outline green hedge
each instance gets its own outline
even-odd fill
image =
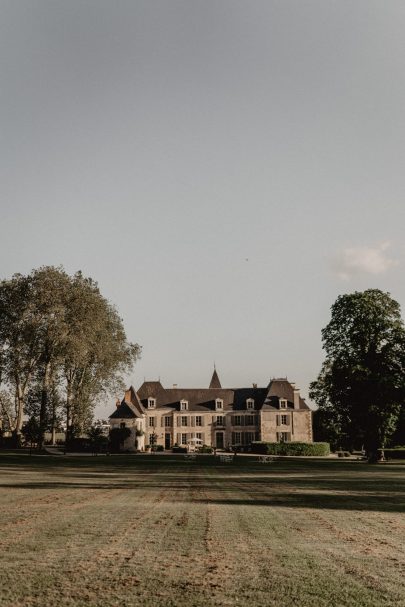
[[[394,447],[396,448],[383,449],[384,453],[386,459],[405,459],[405,447]]]
[[[330,454],[330,448],[329,443],[319,442],[312,443],[298,442],[268,443],[270,442],[252,442],[252,453],[275,455],[304,456],[326,456]]]
[[[172,449],[172,453],[187,453],[187,447],[175,446],[173,446]]]

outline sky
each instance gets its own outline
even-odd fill
[[[389,292],[405,308],[404,264],[405,172],[405,2],[393,0],[264,0],[130,0],[0,0],[0,278],[44,265],[63,265],[70,274],[78,270],[98,281],[102,293],[117,306],[130,340],[143,346],[142,358],[126,381],[138,387],[143,381],[161,379],[164,386],[207,387],[215,362],[223,387],[266,386],[271,377],[286,376],[297,383],[305,397],[323,362],[321,331],[330,318],[330,307],[340,294],[376,287]],[[98,415],[108,415],[112,405],[98,403]]]

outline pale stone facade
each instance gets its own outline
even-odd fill
[[[208,389],[180,389],[175,386],[169,389],[164,389],[160,382],[146,382],[136,391],[132,387],[126,391],[123,401],[118,401],[116,410],[110,417],[111,428],[126,427],[131,429],[131,436],[127,438],[121,448],[128,451],[143,450],[151,445],[159,445],[166,449],[170,449],[175,445],[184,446],[198,443],[219,448],[248,447],[252,441],[260,440],[270,442],[312,442],[312,412],[300,395],[299,390],[285,378],[271,380],[267,388],[259,388],[255,385],[251,388],[226,389],[222,388],[215,370]]]

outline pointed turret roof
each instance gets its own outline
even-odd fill
[[[209,387],[209,389],[220,389],[222,388],[217,372],[215,366],[214,369],[213,373]]]

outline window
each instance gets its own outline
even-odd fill
[[[149,426],[151,427],[155,427],[155,417],[149,417]]]
[[[217,417],[216,415],[216,420],[215,422],[217,426],[222,426],[224,422],[223,421],[223,417],[222,415],[218,415]]]
[[[186,443],[187,445],[187,435],[186,433],[182,433],[181,436],[181,444],[185,445]]]
[[[188,424],[188,417],[186,416],[181,416],[181,425],[183,426],[187,426]]]
[[[246,415],[245,418],[245,425],[255,425],[255,422],[256,420],[254,415]]]
[[[202,426],[202,416],[196,416],[195,421],[196,426]]]
[[[165,428],[166,427],[171,427],[172,425],[172,421],[171,417],[167,416],[165,416],[164,421]]]
[[[234,418],[234,425],[239,426],[241,425],[241,416],[239,415],[235,415]]]
[[[287,400],[285,399],[281,399],[280,397],[279,402],[280,409],[286,409],[287,407]]]
[[[157,435],[154,433],[150,434],[149,435],[149,445],[151,446],[155,445],[157,439]]]
[[[246,408],[249,409],[253,409],[254,407],[254,400],[250,398],[249,397],[246,401]]]
[[[251,432],[246,432],[245,435],[245,445],[249,445],[253,442],[255,437],[255,433]]]
[[[196,438],[202,440],[202,433],[196,433]]]
[[[216,410],[222,410],[223,408],[223,400],[221,399],[216,399],[215,404],[216,402]]]
[[[181,411],[185,411],[188,410],[188,401],[186,400],[181,400],[180,403],[180,409]]]
[[[126,423],[125,422],[121,422],[120,424],[120,428],[125,428],[126,427]]]
[[[288,416],[286,415],[281,415],[281,424],[283,425],[287,425],[288,423]]]
[[[241,443],[241,433],[239,432],[233,432],[232,435],[232,444],[235,445],[240,445]]]
[[[154,398],[148,398],[148,408],[151,409],[156,407],[156,399]]]
[[[290,433],[288,432],[278,432],[277,435],[277,440],[280,442],[289,442],[290,438]]]

